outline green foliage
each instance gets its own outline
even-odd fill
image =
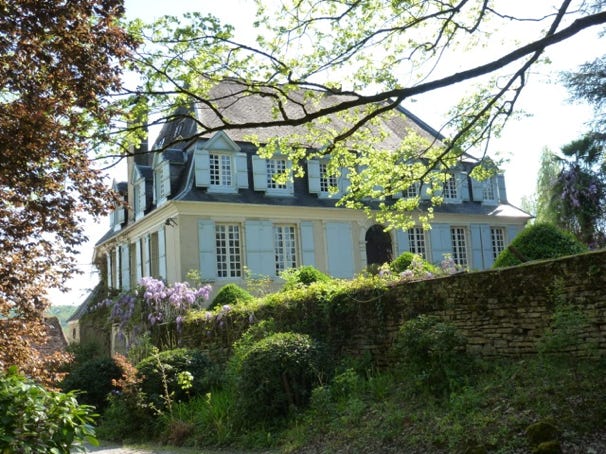
[[[544,356],[551,356],[557,358],[565,358],[570,354],[586,356],[597,352],[597,343],[586,340],[584,336],[590,331],[591,324],[585,312],[571,304],[565,297],[563,293],[564,281],[560,278],[556,278],[553,285],[549,290],[553,307],[553,313],[551,322],[537,343],[537,349],[540,355]]]
[[[66,394],[47,390],[18,374],[16,369],[9,369],[6,375],[0,374],[0,453],[21,453],[26,454],[47,453],[66,454],[86,451],[82,445],[85,441],[96,445],[98,444],[94,436],[92,407],[78,404],[75,394],[70,392]]]
[[[96,357],[82,362],[76,362],[60,385],[63,391],[71,391],[76,390],[80,391],[79,400],[84,403],[96,407],[97,411],[102,411],[108,404],[107,398],[110,393],[117,390],[114,381],[122,378],[124,371],[113,358]]]
[[[544,259],[548,259],[585,252],[588,249],[571,235],[550,224],[544,223],[538,223],[527,227],[514,239],[509,247],[499,254],[492,267],[497,268],[517,265],[523,263],[519,255],[527,261]]]
[[[248,292],[234,283],[229,283],[222,287],[218,292],[208,308],[208,310],[213,310],[222,307],[226,305],[231,306],[251,301],[255,298]]]
[[[251,425],[287,416],[291,410],[305,407],[309,400],[312,388],[319,382],[322,375],[322,356],[319,346],[308,336],[295,333],[276,333],[258,341],[246,349],[237,368],[235,380],[238,407],[247,423]]]
[[[436,395],[447,394],[462,384],[465,376],[466,369],[470,364],[465,351],[466,339],[450,324],[442,321],[434,316],[422,315],[404,323],[399,331],[394,350],[400,363],[401,369],[413,380],[419,385],[420,389],[427,390]]]
[[[139,376],[141,380],[140,388],[150,402],[158,409],[165,408],[167,398],[176,401],[188,400],[192,396],[206,393],[210,386],[208,374],[211,364],[207,356],[200,351],[180,348],[157,353],[141,361],[137,366]],[[179,378],[183,372],[189,372],[192,376],[191,387],[184,389],[179,383]]]
[[[417,271],[422,271],[432,273],[438,273],[438,268],[418,255],[408,251],[405,251],[390,263],[390,270],[395,273],[400,273],[413,268]]]
[[[301,267],[289,269],[282,272],[280,277],[285,280],[284,290],[291,290],[300,287],[304,287],[316,282],[331,282],[331,277],[311,266],[301,266]]]
[[[160,418],[163,428],[162,440],[175,445],[185,444],[190,445],[200,444],[206,446],[223,446],[233,443],[238,435],[238,427],[235,420],[236,409],[235,404],[235,395],[231,390],[217,389],[203,395],[199,395],[186,402],[179,402],[175,404],[172,416],[164,415]],[[179,440],[180,432],[184,427],[189,428],[190,432],[187,438]]]

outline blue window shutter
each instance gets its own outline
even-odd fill
[[[482,252],[484,269],[488,269],[493,266],[494,261],[492,247],[491,230],[490,225],[486,224],[480,224],[480,229],[482,244]]]
[[[159,259],[158,267],[159,277],[166,279],[167,277],[167,266],[166,247],[166,243],[165,230],[163,226],[158,232],[158,261]]]
[[[250,220],[245,222],[246,249],[247,265],[250,271],[254,274],[258,274],[268,276],[275,276],[276,272],[275,265],[275,257],[273,239],[273,225],[271,221],[264,221]]]
[[[267,188],[267,167],[266,160],[261,158],[257,156],[252,157],[253,174],[254,186],[254,190],[259,191],[265,191]]]
[[[432,224],[430,232],[431,256],[434,262],[439,264],[442,260],[444,254],[451,254],[452,252],[451,242],[450,225],[446,224],[439,224]]]
[[[312,159],[307,162],[308,172],[309,192],[312,193],[317,194],[321,192],[320,185],[320,163],[317,159]]]
[[[429,194],[430,188],[430,184],[428,183],[423,183],[420,188],[420,198],[423,200],[427,200],[431,199],[431,195]]]
[[[396,232],[397,250],[397,254],[398,256],[402,254],[403,252],[411,250],[410,249],[408,231],[403,231],[405,230],[397,229]]]
[[[471,268],[482,270],[486,268],[486,263],[484,255],[484,244],[487,240],[484,236],[483,225],[477,224],[471,224],[470,227],[471,256],[471,263],[467,264]],[[488,236],[488,242],[490,242],[490,236]]]
[[[196,150],[194,154],[194,159],[195,181],[197,187],[208,187],[210,184],[210,161],[209,154],[208,150]]]
[[[499,201],[502,203],[507,203],[507,197],[505,181],[504,174],[498,174],[496,177],[497,180],[498,194]]]
[[[235,163],[237,175],[237,187],[247,189],[248,187],[248,177],[247,158],[245,153],[237,153],[235,156]]]
[[[106,261],[107,283],[109,289],[114,288],[114,287],[112,260],[111,256],[112,256],[111,252],[106,254]]]
[[[313,223],[306,221],[300,223],[301,236],[302,258],[302,265],[315,266],[315,251],[314,244]]]
[[[352,236],[352,229],[350,223],[342,222],[327,222],[325,226],[327,251],[328,272],[331,276],[341,278],[351,278],[354,274],[354,258],[353,254],[354,246]]]
[[[130,290],[131,286],[130,285],[130,263],[129,248],[128,243],[124,245],[120,246],[121,266],[121,270],[122,285],[121,290]]]
[[[484,183],[473,178],[471,178],[472,194],[472,200],[475,201],[479,202],[483,201],[483,195]]]
[[[469,201],[470,197],[469,193],[468,178],[466,172],[457,172],[455,175],[455,179],[457,187],[457,194],[459,199],[463,201]]]
[[[142,239],[137,239],[135,243],[135,262],[136,266],[135,275],[136,281],[135,283],[137,286],[143,276],[142,275]]]
[[[199,220],[198,223],[199,259],[200,265],[200,274],[203,279],[215,279],[217,275],[216,250],[216,242],[215,223],[211,220]]]
[[[144,251],[145,255],[144,258],[144,262],[143,275],[146,276],[151,276],[151,243],[149,234],[144,237]]]

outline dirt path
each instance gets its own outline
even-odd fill
[[[86,452],[98,454],[250,454],[252,451],[218,450],[212,450],[187,448],[165,447],[160,447],[148,445],[142,446],[124,446],[114,445],[106,443],[102,443],[102,445],[98,447],[92,447],[88,446]],[[266,452],[253,451],[257,454],[267,454],[274,453],[277,451],[264,451]]]

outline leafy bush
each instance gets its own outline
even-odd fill
[[[467,371],[465,369],[469,362],[465,351],[466,339],[458,333],[455,327],[434,316],[423,315],[403,323],[395,343],[395,351],[401,367],[419,386],[437,395],[450,393],[455,385],[465,377]]]
[[[422,271],[434,273],[438,272],[438,268],[425,260],[420,256],[406,250],[390,263],[390,268],[393,273],[400,273],[410,269],[415,268],[415,271]]]
[[[220,289],[208,308],[210,310],[227,305],[232,305],[253,300],[254,298],[251,294],[237,285],[232,283],[228,283]]]
[[[74,393],[65,394],[47,390],[23,377],[14,369],[9,369],[7,375],[0,375],[0,453],[43,453],[50,452],[60,454],[86,450],[81,444],[85,441],[97,445],[97,441],[94,437],[92,407],[78,404]]]
[[[321,354],[319,346],[307,335],[289,332],[273,334],[255,343],[244,352],[236,374],[236,383],[237,401],[245,419],[254,422],[268,421],[288,415],[290,409],[304,407],[308,403],[312,389],[319,381],[321,374]]]
[[[406,251],[401,254],[395,259],[391,262],[390,267],[393,272],[398,273],[402,272],[408,268],[411,264],[413,260],[417,255],[411,252]]]
[[[158,408],[164,407],[167,390],[170,397],[175,401],[187,400],[192,396],[205,393],[210,389],[207,373],[212,364],[205,354],[199,351],[181,348],[157,353],[141,361],[137,366],[138,374],[141,379],[140,388],[147,396],[150,402]],[[179,377],[186,372],[192,375],[191,387],[185,387],[179,383]]]
[[[303,266],[301,267],[295,268],[284,271],[281,276],[285,281],[284,290],[290,290],[299,287],[304,287],[316,282],[330,282],[331,277],[311,266]]]
[[[519,256],[523,257],[526,261],[555,258],[584,252],[588,249],[570,234],[559,229],[551,224],[545,223],[539,223],[527,227],[512,241],[511,245],[499,254],[492,267],[496,268],[519,265],[523,262]]]
[[[114,381],[122,378],[124,371],[117,363],[115,359],[111,358],[96,357],[80,363],[75,363],[70,372],[61,383],[60,386],[63,391],[69,391],[78,390],[82,392],[77,399],[81,402],[96,407],[97,411],[102,411],[108,404],[107,398],[110,393],[117,390]]]
[[[126,358],[120,355],[115,355],[114,359],[124,372],[122,378],[115,382],[117,390],[109,395],[108,399],[109,403],[102,416],[97,431],[100,437],[105,440],[122,441],[129,439],[149,439],[154,429],[154,412],[145,399],[145,395],[141,393],[139,388],[141,381],[135,367],[130,364]],[[123,423],[128,420],[128,424]]]

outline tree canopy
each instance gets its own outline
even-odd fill
[[[268,2],[259,0],[256,26],[259,34],[256,43],[240,43],[230,26],[221,24],[216,17],[191,12],[181,19],[167,16],[148,26],[135,21],[131,28],[144,42],[129,67],[141,77],[125,102],[133,107],[128,132],[135,142],[142,136],[135,120],[149,110],[156,125],[186,114],[174,109],[196,103],[216,112],[216,123],[199,122],[195,136],[180,138],[183,142],[218,130],[307,124],[309,134],[275,138],[261,144],[267,156],[279,151],[294,160],[293,174],[300,174],[309,143],[324,143],[313,154],[330,156],[332,172],[348,167],[351,184],[341,203],[349,207],[364,208],[379,221],[402,226],[411,223],[410,212],[419,207],[419,200],[396,198],[400,192],[421,181],[431,188],[434,203],[440,203],[439,188],[463,154],[470,151],[480,158],[485,157],[490,139],[498,135],[511,114],[533,67],[540,62],[545,49],[571,37],[582,30],[606,23],[601,1],[566,0],[535,4],[481,0],[418,1],[306,0]],[[440,128],[446,137],[441,141],[430,141],[411,135],[396,151],[381,149],[381,136],[389,132],[376,130],[376,117],[392,115],[403,101],[418,95],[459,84],[463,93],[469,81],[478,83],[451,111],[450,120]],[[273,118],[243,123],[222,115],[211,93],[212,86],[227,77],[242,84],[236,98],[261,94],[274,101]],[[288,109],[289,105],[297,104],[302,89],[307,90],[305,109]],[[339,101],[329,105],[318,102],[324,94],[340,95]],[[482,178],[494,171],[494,166],[476,168],[475,176]],[[462,53],[469,54],[470,68],[456,66]],[[348,127],[338,127],[331,117],[347,120]],[[522,25],[529,32],[520,38],[516,33]]]
[[[74,271],[76,247],[86,239],[81,221],[84,214],[102,215],[112,202],[99,171],[92,165],[89,140],[98,126],[108,124],[115,113],[107,96],[121,88],[121,65],[134,42],[117,21],[124,12],[121,0],[51,0],[42,2],[35,0],[0,0],[0,250],[2,257],[0,266],[0,370],[13,364],[28,368],[29,373],[39,373],[30,346],[44,335],[42,313],[48,304],[45,295],[48,288],[61,286]]]
[[[602,247],[606,245],[606,164],[603,159],[603,144],[601,135],[588,134],[563,146],[560,156],[547,151],[543,154],[537,186],[537,221],[550,223],[572,234],[579,241],[592,248]]]

